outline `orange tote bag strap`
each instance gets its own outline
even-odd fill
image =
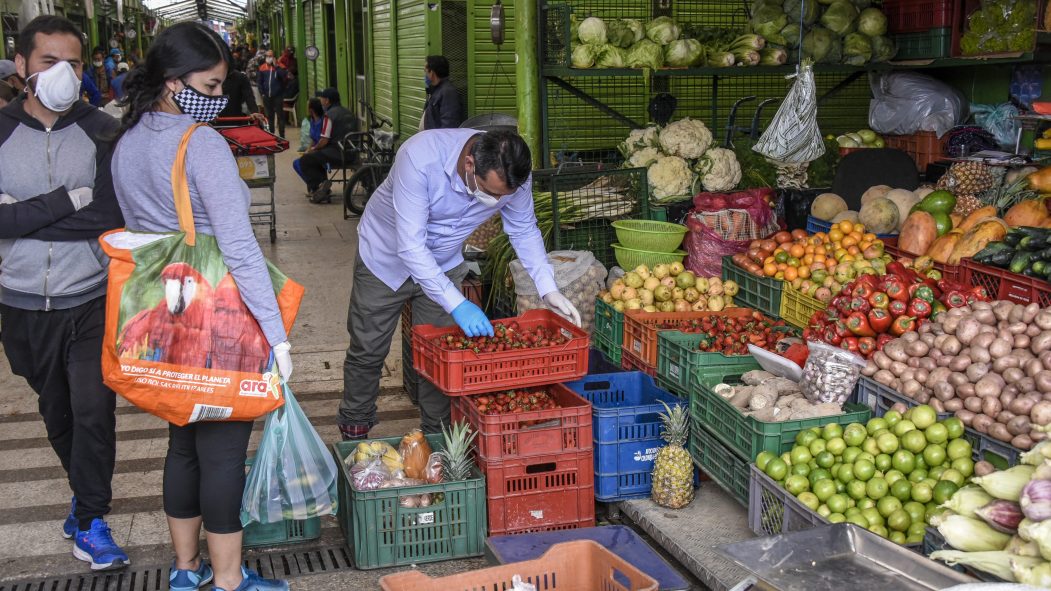
[[[171,182],[175,205],[180,229],[186,234],[184,243],[190,246],[195,246],[195,228],[186,172],[186,157],[191,136],[197,129],[207,125],[203,123],[196,123],[185,132],[181,139],[171,171]]]

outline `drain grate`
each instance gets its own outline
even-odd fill
[[[151,566],[117,572],[80,574],[51,578],[0,583],[0,591],[163,591],[168,589],[169,564],[161,566]],[[333,572],[352,568],[353,561],[346,547],[336,545],[297,551],[249,552],[244,565],[267,578],[287,579],[305,575]]]

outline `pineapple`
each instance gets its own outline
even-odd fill
[[[664,429],[662,437],[668,444],[660,449],[655,459],[652,475],[652,500],[660,506],[676,509],[684,507],[694,499],[694,491],[692,482],[693,468],[691,457],[684,447],[689,434],[688,412],[684,406],[678,405],[673,408],[662,402],[667,412],[659,415],[662,420]]]
[[[445,447],[441,454],[444,481],[451,482],[466,480],[470,477],[473,463],[470,453],[471,445],[477,434],[471,431],[470,426],[465,422],[455,423],[449,431],[443,426],[442,431]]]
[[[957,197],[957,203],[953,212],[965,216],[983,206],[977,195],[996,186],[997,181],[989,167],[979,162],[958,162],[953,164],[938,182],[937,188],[951,191]]]

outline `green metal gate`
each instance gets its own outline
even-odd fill
[[[418,130],[426,98],[423,76],[424,61],[428,51],[428,13],[427,0],[397,0],[397,54],[398,104],[399,116],[397,120],[397,127],[402,139],[406,139]]]
[[[395,91],[394,45],[393,41],[394,23],[392,16],[393,0],[375,0],[371,6],[371,48],[372,55],[371,72],[373,91],[373,106],[379,115],[395,121]]]

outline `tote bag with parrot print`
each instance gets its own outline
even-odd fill
[[[116,230],[105,234],[99,239],[110,260],[102,363],[105,384],[140,408],[179,426],[199,421],[253,420],[283,405],[283,389],[270,346],[257,322],[243,302],[214,237],[195,232],[185,168],[186,151],[190,137],[199,125],[194,125],[183,137],[171,173],[180,232],[158,234]],[[304,289],[267,263],[286,331],[291,330]]]

